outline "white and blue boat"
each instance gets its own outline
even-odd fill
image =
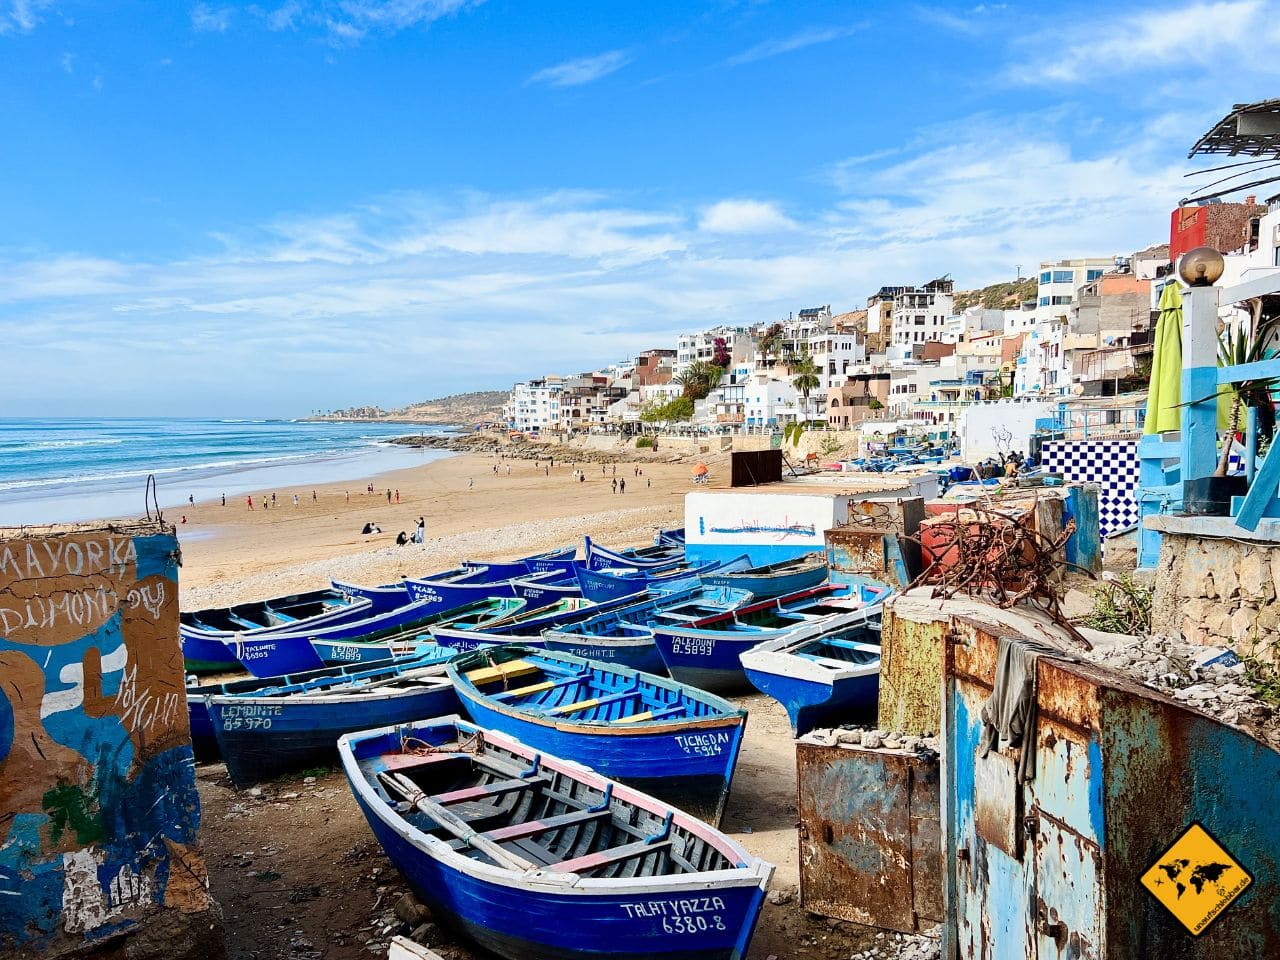
[[[436,646],[430,653],[346,675],[321,677],[239,693],[218,693],[205,695],[206,709],[228,774],[239,788],[291,772],[334,761],[338,737],[374,724],[382,726],[457,712],[458,700],[452,684],[445,675],[444,662],[456,652]]]
[[[434,645],[428,629],[438,623],[456,623],[465,627],[481,626],[513,615],[527,608],[527,601],[509,597],[481,599],[457,608],[443,611],[423,600],[361,621],[304,632],[228,639],[227,644],[239,667],[258,677],[271,677],[317,669],[331,664],[369,662],[395,657],[411,656]]]
[[[701,689],[719,692],[731,692],[751,689],[740,660],[741,654],[761,643],[787,634],[807,624],[822,623],[835,627],[859,621],[866,610],[876,611],[893,590],[886,584],[859,577],[828,583],[772,599],[760,601],[683,626],[654,626],[654,640],[670,675],[675,679]]]
[[[372,586],[365,586],[336,580],[332,582],[333,588],[352,598],[368,599],[372,606],[370,612],[376,613],[395,608],[413,602],[404,580],[395,583]],[[459,581],[470,582],[480,578],[483,574],[472,567],[464,565],[427,575],[420,579],[455,582]]]
[[[669,804],[493,730],[450,717],[347,735],[338,741],[338,751],[356,799],[378,841],[416,895],[442,923],[457,929],[481,948],[507,960],[741,960],[746,956],[773,868],[718,831]]]
[[[699,564],[678,564],[657,569],[622,566],[593,569],[581,568],[577,569],[577,578],[582,590],[582,595],[592,600],[601,601],[639,593],[648,589],[696,585],[701,578],[714,572],[747,569],[750,565],[750,558],[745,555],[726,561],[710,561]]]
[[[767,565],[740,570],[726,570],[716,571],[705,576],[703,582],[713,586],[734,587],[749,591],[759,600],[791,593],[821,584],[828,578],[828,565],[824,553],[812,553]]]
[[[568,597],[537,608],[531,601],[529,608],[508,617],[475,627],[452,623],[432,627],[431,632],[436,642],[450,646],[461,652],[518,641],[527,646],[542,646],[541,634],[546,630],[574,623],[631,603],[644,594],[597,603],[580,597]]]
[[[544,630],[541,644],[548,649],[610,664],[618,664],[651,674],[666,675],[666,668],[653,640],[653,625],[662,623],[674,625],[696,621],[750,603],[753,596],[745,590],[697,585],[670,592],[648,593],[644,599],[575,623]]]
[[[800,628],[784,636],[767,641],[741,654],[740,659],[747,678],[758,690],[776,700],[786,709],[795,736],[801,736],[818,726],[851,723],[876,724],[881,653],[879,615],[875,610],[866,612],[860,620],[833,628],[822,624]]]
[[[481,599],[499,597],[517,597],[517,583],[523,590],[529,585],[554,585],[564,581],[566,575],[556,570],[535,574],[523,573],[518,576],[492,580],[488,578],[488,568],[481,566],[473,568],[476,572],[474,578],[451,580],[431,580],[406,578],[405,583],[409,594],[413,600],[431,604],[441,611],[451,610]]]
[[[592,571],[608,567],[630,567],[655,569],[682,561],[684,557],[684,545],[655,544],[651,546],[615,551],[601,546],[592,541],[590,537],[585,537],[585,556],[584,565]]]
[[[685,528],[681,527],[663,530],[659,530],[655,535],[654,543],[657,546],[685,548],[686,543]]]
[[[180,614],[180,635],[186,672],[196,674],[232,671],[240,668],[225,641],[238,636],[261,636],[334,625],[364,618],[370,614],[373,605],[368,599],[353,597],[332,588],[223,607],[184,612]]]
[[[718,823],[727,800],[745,726],[747,712],[720,698],[667,679],[559,653],[512,644],[463,653],[447,666],[466,712],[478,725],[507,733],[536,748],[573,758],[597,771],[651,793],[713,823]]]

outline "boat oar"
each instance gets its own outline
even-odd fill
[[[475,830],[465,821],[431,798],[406,776],[385,771],[378,774],[379,781],[389,790],[393,790],[407,800],[412,807],[420,810],[469,846],[485,854],[501,866],[518,871],[532,871],[540,869],[537,864],[513,854]]]

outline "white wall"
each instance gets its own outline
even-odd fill
[[[848,497],[829,494],[691,492],[685,496],[685,520],[686,542],[692,545],[763,545],[824,549],[824,532],[847,519]]]
[[[1037,420],[1052,417],[1056,412],[1056,404],[1038,400],[1006,399],[975,404],[964,410],[959,423],[961,458],[970,464],[1016,450],[1027,456],[1030,451],[1030,440]]]

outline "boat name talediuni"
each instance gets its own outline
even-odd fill
[[[725,904],[720,897],[696,897],[676,900],[654,900],[620,904],[631,918],[647,918],[669,916],[684,916],[725,910]]]

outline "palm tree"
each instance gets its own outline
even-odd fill
[[[1248,302],[1250,310],[1250,320],[1247,327],[1229,328],[1221,335],[1219,346],[1219,366],[1232,366],[1259,362],[1268,359],[1272,351],[1272,343],[1280,327],[1280,316],[1264,316],[1264,302],[1259,298]],[[1219,393],[1230,397],[1227,435],[1214,477],[1226,477],[1235,434],[1239,431],[1242,410],[1252,407],[1259,411],[1259,425],[1262,436],[1270,436],[1274,428],[1273,392],[1277,385],[1277,377],[1262,377],[1225,386]]]
[[[790,369],[793,376],[791,385],[803,395],[805,419],[808,420],[809,397],[811,391],[821,386],[821,381],[818,368],[807,350],[803,350],[790,362]]]
[[[684,396],[697,400],[703,399],[718,385],[723,372],[722,368],[704,360],[699,360],[693,362],[683,373],[675,377],[675,382],[682,386]]]

